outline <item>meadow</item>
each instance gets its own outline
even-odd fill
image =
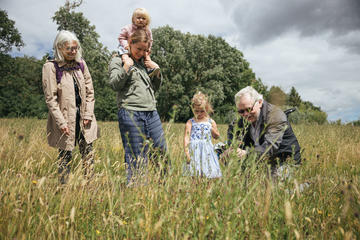
[[[292,125],[303,150],[303,164],[294,171],[290,180],[274,182],[267,177],[265,166],[248,159],[247,169],[243,170],[236,158],[232,157],[226,166],[222,165],[223,178],[217,180],[197,179],[182,176],[182,168],[185,161],[182,148],[184,124],[167,123],[163,125],[165,130],[171,164],[171,168],[165,176],[161,176],[157,168],[150,165],[146,184],[130,187],[126,186],[124,155],[117,122],[100,122],[101,138],[96,141],[95,173],[91,179],[85,179],[82,174],[81,161],[78,150],[74,151],[71,175],[67,184],[61,186],[58,182],[56,159],[59,151],[48,146],[46,140],[46,120],[28,119],[0,119],[0,239],[260,239],[360,239],[360,127],[328,125]],[[221,141],[225,141],[227,126],[220,124]],[[310,186],[302,191],[299,186],[306,182]]]

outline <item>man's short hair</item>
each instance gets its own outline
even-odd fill
[[[252,101],[254,103],[259,100],[263,100],[263,95],[258,93],[253,87],[249,86],[247,86],[239,91],[239,92],[235,94],[235,104],[238,105],[240,101],[240,99],[244,97],[244,96],[248,96]]]

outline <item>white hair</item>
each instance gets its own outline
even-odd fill
[[[248,96],[253,103],[254,103],[259,100],[263,100],[263,95],[258,93],[253,87],[249,86],[247,86],[239,91],[235,96],[235,104],[238,105],[239,103],[241,98],[245,96]]]
[[[82,49],[79,41],[75,34],[69,31],[65,30],[61,30],[57,35],[54,42],[53,46],[55,61],[60,62],[64,62],[65,60],[61,50],[64,46],[66,43],[70,43],[72,41],[76,41],[78,45],[79,48],[75,57],[76,62],[80,62],[82,57]]]

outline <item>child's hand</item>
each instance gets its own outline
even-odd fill
[[[191,161],[190,157],[187,156],[186,159],[186,164],[190,164],[190,159]]]
[[[151,60],[145,60],[144,62],[145,66],[149,69],[156,69],[160,67],[156,64],[156,63]]]
[[[130,68],[130,67],[134,65],[134,62],[132,58],[128,57],[123,57],[124,67],[125,71],[128,72]],[[126,55],[121,55],[124,56]]]
[[[218,130],[217,125],[215,121],[211,119],[212,129],[211,127],[211,132],[212,136],[214,139],[218,139],[220,136],[220,134]]]

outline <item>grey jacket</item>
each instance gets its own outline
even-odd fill
[[[127,73],[123,67],[122,61],[119,56],[113,56],[110,62],[109,67],[109,84],[113,90],[117,91],[117,100],[118,108],[124,108],[128,110],[141,111],[152,111],[156,110],[156,104],[155,93],[159,88],[162,80],[162,76],[160,73],[160,77],[155,76],[149,77],[147,70],[143,62],[137,63],[135,61],[133,66],[134,70],[131,74]]]
[[[270,161],[274,160],[279,157],[280,161],[284,161],[289,157],[293,157],[296,163],[300,163],[301,159],[300,152],[300,146],[288,120],[284,112],[279,108],[263,100],[263,105],[261,109],[258,121],[260,121],[260,133],[259,146],[255,147],[255,151],[260,155],[266,154],[270,157]],[[254,146],[254,142],[250,135],[250,125],[245,127],[244,121],[241,117],[237,122],[233,121],[229,126],[228,131],[228,145],[232,143],[234,134],[239,139],[241,147],[249,147]]]

